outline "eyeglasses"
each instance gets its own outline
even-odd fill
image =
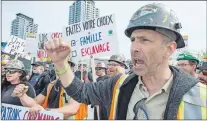
[[[9,69],[4,70],[7,72],[5,73],[15,74],[13,73],[20,72],[19,70]]]
[[[79,67],[84,66],[84,67],[88,66],[86,64],[82,64],[82,65],[77,66]]]
[[[190,64],[177,64],[177,66],[183,67],[188,65],[192,65]]]
[[[96,67],[95,70],[98,71],[106,68],[100,67]]]
[[[149,117],[146,110],[143,108],[144,104],[144,102],[145,102],[147,98],[143,98],[142,100],[138,101],[135,105],[133,109],[133,111],[135,115],[133,119],[134,120],[138,120],[138,113],[139,109],[143,111],[147,120],[149,120]]]
[[[207,70],[199,70],[198,74],[199,73],[201,73],[202,72],[204,76],[207,76]]]

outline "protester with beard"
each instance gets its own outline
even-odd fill
[[[51,69],[49,69],[49,64],[45,64],[45,67],[44,71],[47,72]]]
[[[177,65],[187,73],[196,78],[197,78],[197,75],[196,70],[198,63],[199,65],[199,60],[197,58],[190,54],[186,54],[182,53],[183,54],[179,54],[177,58],[178,63]]]
[[[26,74],[24,66],[22,62],[18,60],[12,60],[8,62],[5,67],[5,75],[6,73],[5,81],[2,83],[1,88],[1,103],[3,103],[15,105],[22,106],[22,105],[18,97],[14,97],[12,94],[13,91],[18,84],[22,84],[22,83],[26,85],[25,88],[27,88],[27,95],[28,95],[33,98],[36,96],[35,93],[34,88],[27,82],[26,78]],[[19,95],[20,97],[24,95]]]
[[[107,76],[111,78],[112,77],[113,77],[119,74],[124,75],[125,75],[125,71],[127,70],[124,70],[128,68],[125,63],[125,57],[122,55],[118,54],[116,55],[112,55],[108,61],[107,68],[106,67],[106,72]]]
[[[54,65],[52,63],[52,67],[51,70],[49,64],[45,64],[45,68],[44,72],[49,74],[50,78],[50,81],[52,81],[56,79],[56,73],[55,75]]]
[[[107,108],[107,113],[110,119],[136,119],[163,119],[167,120],[184,119],[206,119],[206,98],[207,92],[206,87],[201,87],[201,83],[196,79],[177,68],[169,65],[169,59],[176,49],[184,47],[185,45],[183,38],[179,31],[181,28],[181,24],[178,20],[175,13],[164,5],[159,3],[153,3],[144,6],[137,10],[132,17],[126,30],[125,31],[126,36],[130,38],[131,44],[131,57],[133,65],[133,74],[123,76],[120,74],[114,77],[109,80],[85,84],[73,74],[70,68],[66,63],[66,57],[72,52],[71,44],[61,39],[57,39],[46,41],[45,48],[48,55],[53,61],[56,69],[59,73],[60,80],[68,95],[79,102],[94,105],[104,104]]]
[[[51,80],[50,79],[50,75],[46,72],[44,72],[44,70],[43,66],[41,62],[37,62],[32,64],[33,68],[31,78],[30,76],[29,82],[34,88],[37,96],[38,95],[39,95],[45,87],[45,86],[49,84]]]
[[[197,68],[199,71],[198,76],[198,80],[199,78],[200,82],[206,85],[207,85],[207,57],[202,60]]]

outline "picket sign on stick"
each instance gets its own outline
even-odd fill
[[[89,68],[89,63],[86,63],[87,67],[86,65],[86,79],[88,79],[86,82],[89,81],[88,76],[89,69],[90,67]],[[87,60],[86,62],[88,62]]]
[[[83,62],[82,64],[82,59],[81,58],[80,63],[81,67],[80,65],[81,78],[82,82],[84,82],[83,77],[83,71],[81,69],[82,67]]]
[[[95,68],[94,57],[92,54],[90,57],[91,66],[92,70],[92,77],[94,82],[96,82],[95,72]],[[100,108],[99,110],[99,105],[94,106],[96,107],[96,111],[98,120],[100,120],[99,112]]]
[[[91,55],[90,58],[91,62],[92,74],[93,81],[96,82],[95,69],[94,57]]]
[[[71,40],[68,42],[70,42],[72,49],[72,53],[71,51],[72,57],[74,62],[78,62],[80,59],[84,59],[90,56],[91,55],[101,57],[103,57],[114,54],[119,53],[119,49],[117,45],[118,41],[117,37],[116,26],[115,15],[113,14],[109,14],[111,15],[106,15],[101,17],[77,23],[64,27],[63,28],[63,39],[66,40]]]

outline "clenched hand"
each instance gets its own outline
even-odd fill
[[[27,86],[23,84],[18,84],[20,85],[17,85],[15,89],[13,91],[12,96],[15,97],[20,97],[24,95],[28,90],[28,86]]]
[[[61,39],[53,39],[55,40],[50,40],[45,43],[45,49],[48,55],[51,59],[54,62],[52,63],[57,63],[61,62],[60,63],[64,62],[66,58],[71,52],[71,47],[69,42],[64,41]]]

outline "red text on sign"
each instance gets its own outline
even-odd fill
[[[100,53],[109,52],[110,50],[109,42],[106,42],[106,43],[95,45],[91,46],[93,47],[83,48],[81,50],[81,55],[83,56],[96,54]]]

